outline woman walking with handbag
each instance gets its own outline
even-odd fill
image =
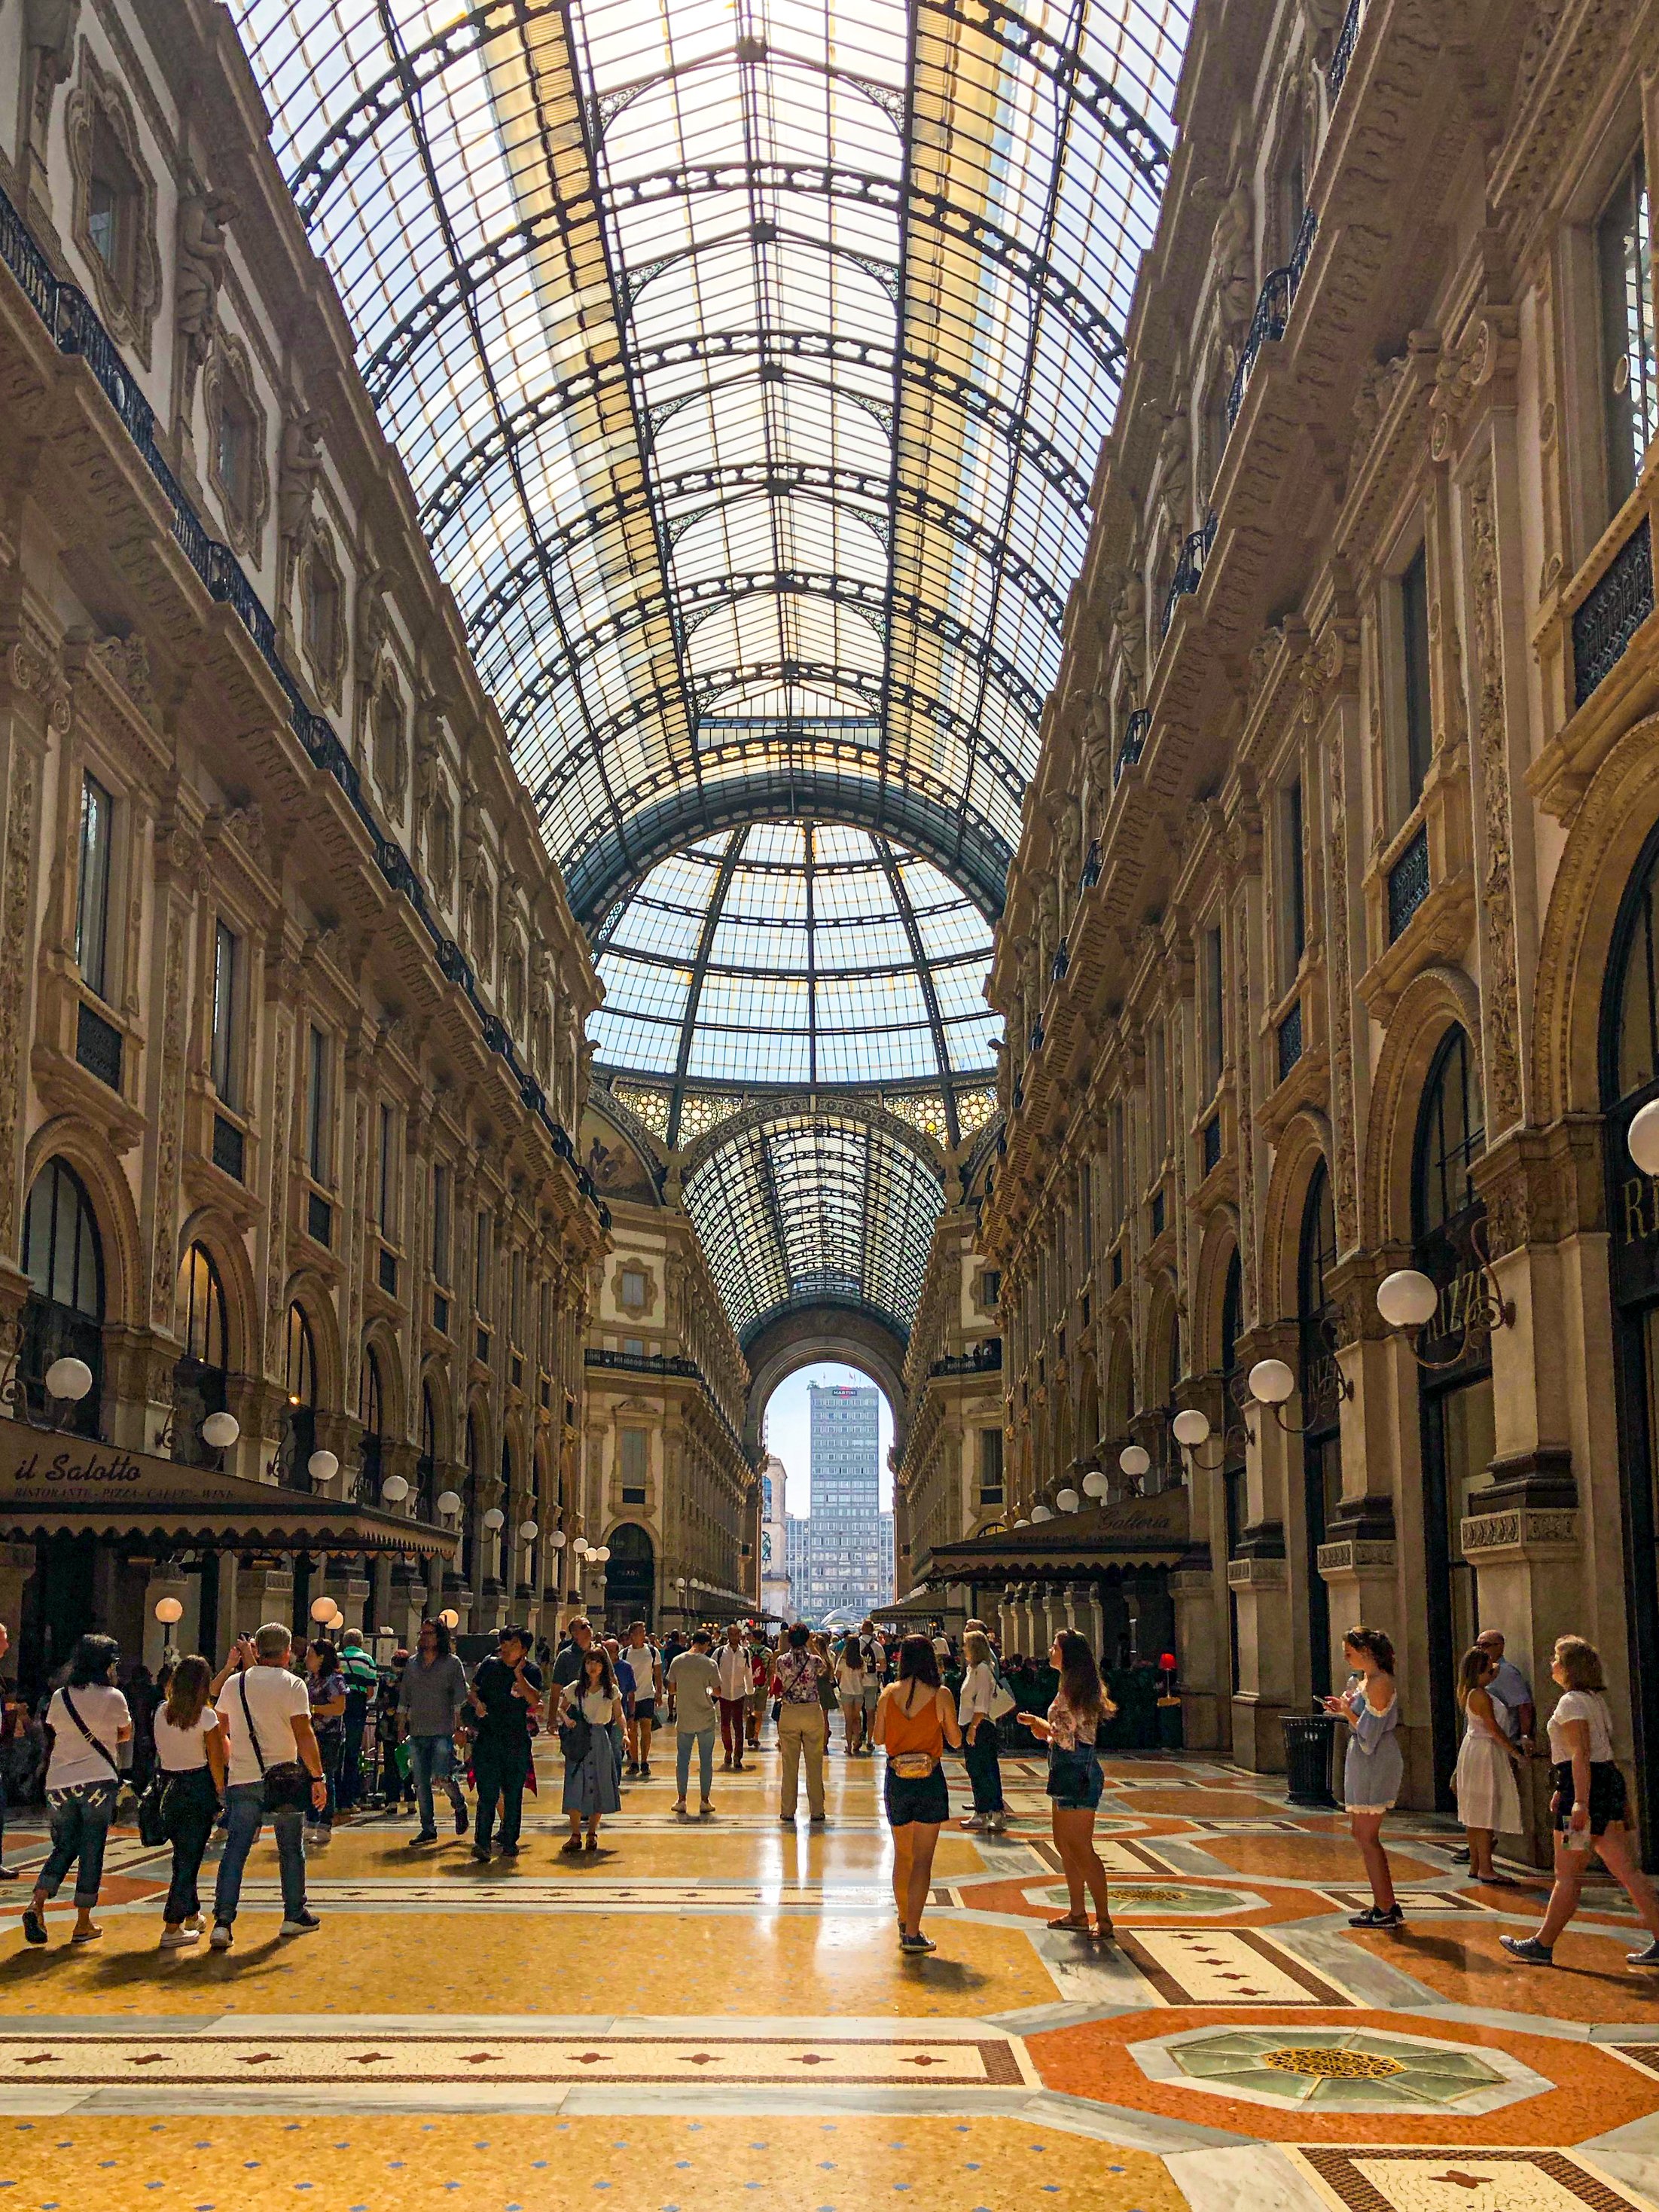
[[[945,1742],[959,1747],[962,1739],[952,1702],[942,1686],[938,1661],[929,1638],[915,1634],[905,1638],[899,1655],[897,1680],[884,1690],[877,1707],[872,1737],[888,1753],[884,1802],[894,1838],[893,1887],[901,1933],[901,1949],[908,1954],[932,1953],[937,1947],[921,1933],[921,1918],[930,1893],[932,1868],[939,1828],[949,1815],[948,1790],[941,1762]]]
[[[104,1932],[91,1919],[100,1887],[106,1844],[119,1787],[118,1747],[132,1738],[132,1722],[126,1701],[112,1682],[120,1648],[113,1638],[87,1634],[76,1645],[66,1683],[52,1695],[45,1720],[52,1743],[46,1779],[52,1846],[22,1918],[25,1936],[31,1943],[44,1944],[49,1940],[43,1907],[57,1893],[71,1865],[76,1866],[74,1944],[91,1943]]]
[[[198,1879],[206,1845],[217,1817],[228,1765],[228,1737],[215,1707],[209,1700],[210,1672],[206,1658],[195,1654],[179,1660],[172,1674],[166,1702],[155,1716],[154,1735],[161,1784],[161,1811],[166,1835],[173,1848],[173,1864],[160,1948],[167,1950],[198,1942],[202,1933]]]
[[[1018,1719],[1049,1747],[1047,1793],[1051,1800],[1051,1830],[1066,1876],[1068,1911],[1047,1923],[1051,1929],[1088,1933],[1085,1888],[1095,1902],[1097,1937],[1109,1941],[1113,1935],[1106,1873],[1093,1841],[1096,1814],[1104,1781],[1095,1745],[1098,1727],[1116,1711],[1103,1688],[1092,1652],[1082,1635],[1062,1630],[1051,1646],[1048,1661],[1058,1676],[1058,1686],[1045,1717],[1022,1711]]]
[[[596,1852],[602,1815],[620,1810],[618,1770],[611,1730],[623,1722],[622,1701],[609,1656],[602,1647],[592,1644],[582,1654],[581,1674],[574,1683],[561,1686],[557,1720],[566,1764],[562,1808],[570,1817],[570,1835],[561,1849],[564,1854],[583,1850],[582,1826],[586,1825],[586,1850]]]
[[[1012,1711],[1015,1700],[998,1680],[988,1635],[983,1631],[971,1628],[964,1632],[963,1649],[967,1663],[961,1686],[957,1716],[963,1739],[965,1765],[973,1795],[973,1809],[960,1824],[969,1830],[1004,1832],[1006,1825],[1005,1800],[1000,1777],[996,1723],[1004,1713]]]

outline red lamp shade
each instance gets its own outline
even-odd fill
[[[1177,1662],[1176,1656],[1173,1653],[1165,1651],[1161,1656],[1159,1662],[1160,1668],[1164,1671],[1172,1671],[1176,1668]]]

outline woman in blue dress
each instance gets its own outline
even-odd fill
[[[1373,1906],[1351,1917],[1352,1925],[1364,1928],[1398,1926],[1403,1920],[1380,1834],[1383,1818],[1396,1802],[1403,1778],[1403,1760],[1396,1734],[1399,1715],[1394,1646],[1384,1632],[1357,1626],[1345,1635],[1343,1649],[1352,1675],[1344,1693],[1324,1699],[1325,1711],[1345,1722],[1350,1731],[1344,1770],[1344,1802],[1372,1890]]]
[[[611,1662],[603,1647],[592,1646],[584,1653],[581,1676],[562,1688],[558,1721],[566,1760],[562,1807],[570,1819],[570,1835],[561,1850],[571,1854],[583,1850],[582,1826],[586,1821],[586,1850],[596,1852],[601,1816],[620,1809],[617,1764],[612,1731],[622,1721],[622,1701]]]

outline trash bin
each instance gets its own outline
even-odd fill
[[[1283,1714],[1281,1720],[1285,1751],[1289,1803],[1310,1809],[1330,1810],[1338,1807],[1329,1783],[1333,1739],[1337,1723],[1335,1717],[1322,1711]]]

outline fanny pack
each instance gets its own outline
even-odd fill
[[[313,1778],[301,1763],[296,1760],[283,1761],[267,1767],[251,1713],[246,1686],[246,1668],[239,1670],[239,1691],[251,1741],[264,1786],[264,1808],[268,1814],[283,1809],[307,1810],[311,1807]]]
[[[927,1778],[935,1770],[939,1763],[933,1754],[923,1752],[910,1752],[890,1757],[890,1771],[898,1778],[908,1781],[915,1781]]]

